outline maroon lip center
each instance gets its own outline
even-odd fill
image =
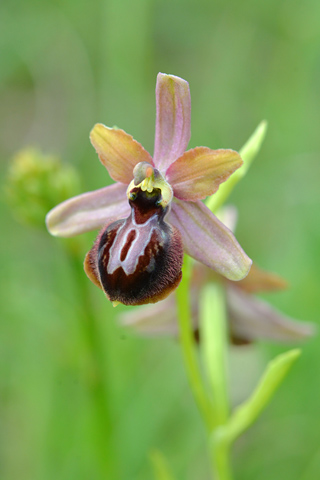
[[[132,189],[130,193],[134,198],[129,200],[129,204],[134,211],[135,222],[138,224],[142,224],[144,223],[155,214],[160,217],[163,217],[167,210],[163,208],[160,204],[161,198],[161,190],[157,188],[150,193],[146,191],[142,191],[139,187]]]
[[[137,187],[130,192],[131,215],[126,219],[120,220],[108,226],[102,231],[89,255],[89,263],[92,267],[92,272],[97,272],[99,281],[103,289],[110,300],[128,305],[137,305],[155,302],[164,298],[177,287],[181,279],[181,271],[183,255],[183,249],[181,236],[178,230],[170,225],[165,219],[168,208],[161,205],[161,189],[155,189],[150,193],[142,190]],[[109,267],[111,261],[113,267]]]
[[[131,230],[127,238],[127,241],[123,248],[122,248],[120,256],[120,260],[123,262],[126,258],[132,244],[136,237],[136,230]]]

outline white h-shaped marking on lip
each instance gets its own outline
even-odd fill
[[[127,275],[134,273],[138,264],[139,258],[144,252],[151,239],[153,232],[157,229],[156,226],[152,226],[149,231],[149,233],[145,240],[141,240],[143,229],[156,218],[157,214],[155,214],[142,224],[137,224],[134,215],[133,211],[131,217],[133,226],[122,239],[118,238],[121,236],[121,232],[125,227],[130,217],[120,227],[117,232],[109,253],[109,259],[107,267],[107,273],[111,275],[117,268],[121,267]],[[128,237],[133,230],[137,233],[129,248],[126,257],[122,262],[121,257],[121,253],[128,240]],[[133,250],[135,243],[143,241],[139,253],[133,262],[130,257],[130,253]]]

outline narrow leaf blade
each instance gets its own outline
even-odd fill
[[[207,199],[205,203],[210,210],[214,213],[224,204],[235,186],[247,172],[252,162],[258,154],[267,131],[267,121],[262,121],[245,144],[244,145],[239,152],[243,162],[242,167],[235,171],[225,183],[221,184],[218,191],[212,196]]]
[[[302,352],[298,349],[294,349],[278,356],[269,363],[255,390],[248,400],[246,401],[236,409],[225,426],[220,427],[215,434],[215,441],[231,443],[251,425],[257,418],[268,404],[278,388],[280,386],[290,369]]]

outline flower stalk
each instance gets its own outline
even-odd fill
[[[223,284],[210,280],[205,284],[200,292],[199,309],[200,340],[203,362],[206,372],[206,379],[209,387],[207,390],[197,361],[189,300],[190,294],[190,263],[186,262],[184,269],[184,277],[177,291],[178,316],[182,351],[186,369],[193,394],[204,419],[208,432],[208,449],[213,474],[216,480],[233,480],[230,458],[230,451],[233,441],[251,425],[266,406],[296,359],[300,355],[300,351],[296,349],[280,355],[269,364],[256,389],[248,400],[231,412],[228,394],[228,373],[227,362],[228,340],[228,320],[226,310],[226,290]],[[259,149],[266,131],[266,123],[262,122],[242,150],[245,169],[220,187],[219,194],[208,198],[206,202],[207,207],[213,212],[222,206],[237,182],[246,172]]]
[[[203,338],[202,345],[203,358],[207,373],[208,382],[212,399],[212,406],[215,427],[225,423],[228,417],[229,411],[229,403],[227,389],[227,366],[226,362],[227,350],[227,325],[225,307],[225,296],[223,286],[220,284],[211,282],[204,287],[201,295],[200,304],[200,312],[201,330]]]
[[[204,364],[207,371],[208,382],[210,387],[210,392],[212,399],[212,414],[214,425],[209,438],[209,452],[213,471],[215,472],[215,478],[222,480],[231,480],[232,476],[229,455],[229,446],[225,443],[219,443],[210,440],[214,437],[216,431],[221,425],[225,425],[228,420],[230,412],[230,408],[227,387],[228,380],[227,359],[227,350],[228,346],[227,335],[227,320],[225,302],[225,292],[221,284],[211,282],[203,288],[200,303],[200,323],[203,340],[202,345]]]
[[[204,420],[208,433],[210,458],[213,472],[218,480],[232,480],[228,445],[224,443],[217,443],[211,440],[214,436],[215,430],[228,421],[229,413],[229,402],[227,392],[227,369],[226,364],[227,342],[227,334],[224,293],[221,285],[211,283],[203,289],[200,305],[202,305],[200,313],[201,323],[201,339],[204,363],[207,373],[209,389],[206,389],[204,380],[198,363],[195,340],[191,320],[191,314],[189,302],[190,272],[190,260],[185,256],[183,279],[177,291],[178,316],[180,331],[180,339],[183,357],[190,385],[196,402]]]
[[[213,436],[213,440],[209,441],[210,453],[210,457],[213,471],[215,476],[213,477],[217,480],[232,480],[233,478],[230,463],[230,445],[226,442],[217,443]]]
[[[185,256],[184,260],[182,280],[177,291],[177,301],[181,348],[186,371],[194,397],[206,426],[210,432],[214,425],[214,420],[212,416],[212,408],[202,378],[198,362],[195,342],[191,319],[191,314],[189,300],[191,269],[190,261],[189,257]]]

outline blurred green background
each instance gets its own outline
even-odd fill
[[[155,115],[154,89],[158,71],[178,75],[189,81],[192,99],[192,135],[190,146],[203,145],[239,149],[262,119],[268,119],[269,129],[263,148],[246,178],[237,187],[230,201],[239,207],[238,241],[260,267],[282,274],[291,283],[291,289],[267,298],[289,316],[317,322],[319,317],[320,226],[319,215],[320,143],[320,3],[315,0],[224,1],[192,0],[46,0],[2,0],[0,4],[0,181],[4,184],[11,158],[18,150],[31,145],[74,165],[83,182],[75,193],[96,189],[110,182],[87,137],[95,122],[119,126],[135,137],[152,153]],[[160,449],[166,456],[177,479],[209,479],[205,432],[188,388],[178,343],[169,339],[142,339],[116,324],[116,311],[82,273],[81,259],[94,241],[95,233],[85,235],[76,245],[52,237],[44,230],[20,225],[1,195],[0,381],[1,389],[1,437],[0,478],[4,480],[49,480],[152,479],[149,457],[151,449]],[[233,458],[237,480],[317,480],[320,474],[320,336],[303,344],[303,354],[261,419],[234,445]],[[288,347],[263,343],[230,351],[232,400],[234,404],[244,399],[253,388],[268,359]],[[93,334],[82,296],[83,290],[89,291],[97,318]],[[98,414],[100,394],[108,399],[108,415],[102,420]],[[106,391],[100,391],[94,364],[101,365]],[[68,252],[76,248],[78,253],[71,258]],[[104,447],[108,450],[108,466],[105,458]]]

